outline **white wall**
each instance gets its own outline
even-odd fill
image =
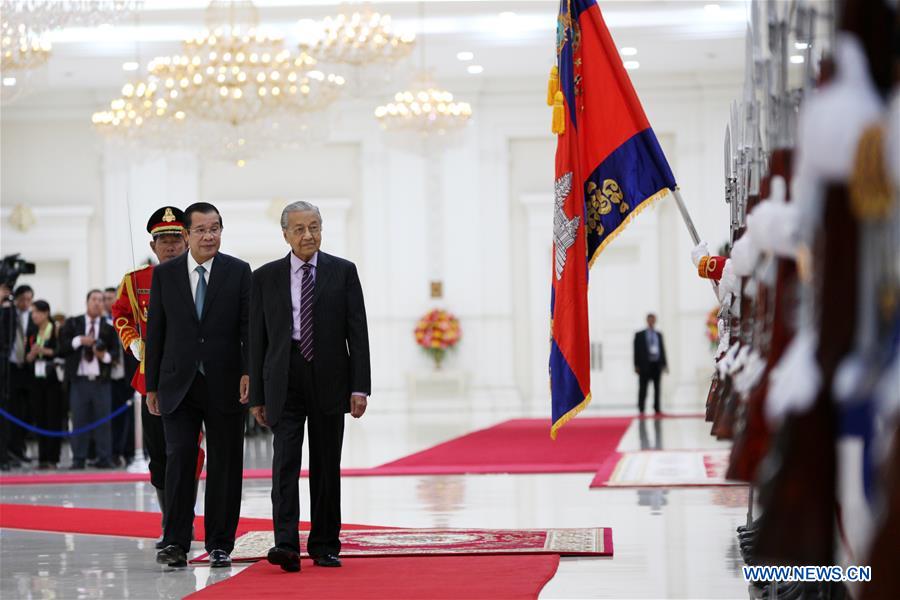
[[[41,261],[35,287],[63,310],[79,311],[86,286],[115,284],[132,263],[147,258],[145,222],[151,210],[168,201],[182,206],[199,199],[218,205],[227,224],[222,248],[246,258],[254,267],[287,252],[276,221],[280,206],[300,198],[321,204],[326,219],[323,249],[345,255],[359,264],[368,307],[375,393],[403,404],[407,373],[429,369],[429,361],[414,345],[412,331],[416,318],[434,305],[447,307],[461,318],[464,340],[448,358],[447,369],[467,371],[472,390],[487,402],[516,402],[524,410],[546,415],[549,272],[554,139],[549,132],[550,115],[537,82],[508,82],[467,94],[476,116],[457,144],[432,157],[386,144],[365,102],[343,104],[339,121],[328,145],[249,161],[246,166],[198,161],[187,155],[166,155],[142,162],[100,143],[79,113],[49,111],[45,119],[4,113],[2,123],[2,253],[21,251]],[[648,311],[657,311],[667,342],[672,372],[666,383],[670,406],[699,407],[709,357],[703,334],[705,315],[714,302],[709,286],[695,276],[688,257],[691,243],[670,198],[640,217],[600,258],[593,269],[590,295],[592,340],[603,343],[604,368],[593,376],[596,406],[632,406],[635,384],[630,362],[630,338]],[[722,135],[729,103],[740,87],[734,75],[705,81],[688,75],[635,83],[649,117],[666,151],[700,233],[714,245],[724,240],[727,217],[721,191]],[[40,213],[37,207],[81,209],[76,240],[60,244],[60,217]],[[12,230],[7,221],[8,211],[18,202],[33,207],[39,223],[26,234]],[[436,278],[444,282],[444,299],[429,298],[429,281]],[[65,266],[75,256],[78,270]]]

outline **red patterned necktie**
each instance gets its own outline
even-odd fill
[[[311,264],[307,263],[302,266],[303,273],[301,283],[300,320],[300,340],[299,342],[301,353],[307,361],[312,361],[314,357],[313,336],[313,308],[314,282]]]

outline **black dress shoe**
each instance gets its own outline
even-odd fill
[[[159,550],[160,550],[166,547],[167,545],[164,539],[164,536],[161,536],[155,543],[155,548]]]
[[[301,569],[299,553],[292,550],[275,546],[268,551],[267,560],[271,564],[280,566],[282,570],[289,572],[299,572]]]
[[[224,568],[231,567],[232,562],[229,553],[220,549],[214,549],[209,554],[210,568]]]
[[[187,567],[186,555],[185,551],[178,545],[171,544],[166,546],[157,553],[156,560],[157,564],[165,565],[171,567]]]
[[[94,468],[101,469],[113,469],[117,467],[113,462],[104,460],[98,462],[94,464]]]
[[[337,555],[331,554],[326,554],[319,556],[313,557],[314,564],[318,566],[329,567],[340,567],[343,565]]]
[[[84,470],[85,468],[85,463],[82,461],[73,461],[69,468],[71,470]]]

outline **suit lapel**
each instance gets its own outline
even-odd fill
[[[190,307],[189,311],[195,321],[197,320],[196,311],[194,307],[194,301],[190,283],[190,278],[187,269],[187,252],[172,260],[178,261],[178,265],[174,267],[176,284]]]
[[[203,308],[203,318],[205,319],[216,295],[223,285],[228,275],[229,267],[226,256],[218,252],[212,266],[209,276],[209,282]]]
[[[333,263],[330,255],[324,253],[319,251],[316,268],[316,275],[314,293],[314,307],[318,304],[318,300],[323,289],[328,285],[333,273]]]
[[[282,308],[286,308],[288,317],[287,318],[288,322],[292,322],[293,316],[292,292],[291,287],[292,283],[291,278],[291,253],[289,252],[281,262],[276,275],[277,279],[275,283],[279,302]]]

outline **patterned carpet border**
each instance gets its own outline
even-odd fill
[[[411,529],[345,530],[341,532],[341,557],[438,556],[499,554],[558,554],[562,556],[613,556],[612,528],[595,528],[541,529]],[[233,561],[252,562],[265,559],[267,552],[274,544],[274,534],[270,531],[252,531],[237,538],[231,557]],[[305,548],[308,532],[301,532],[301,548]],[[191,562],[207,562],[209,557],[205,553]]]

